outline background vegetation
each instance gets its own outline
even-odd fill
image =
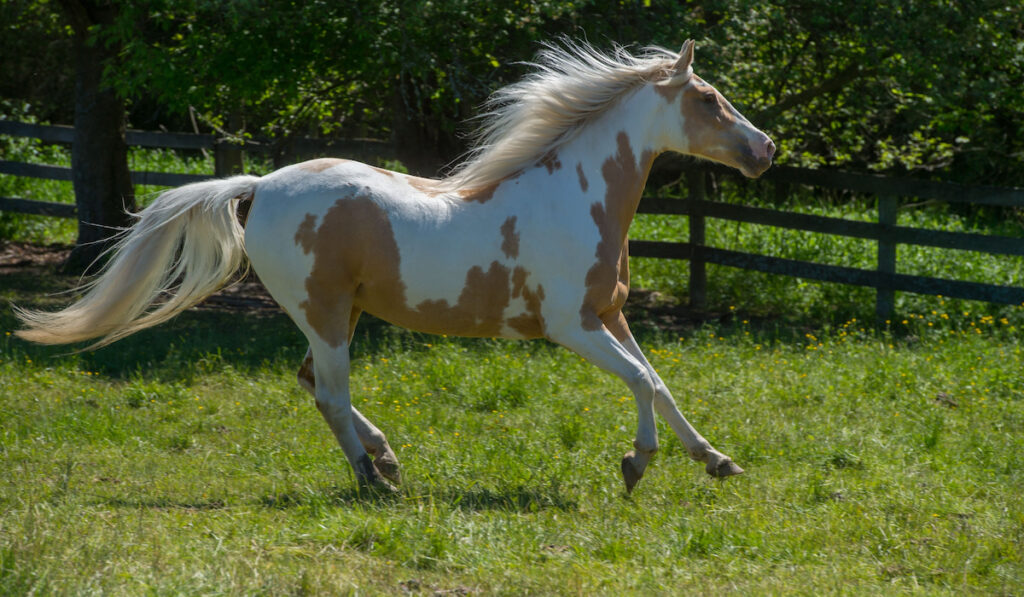
[[[990,0],[963,3],[938,0],[865,3],[854,0],[793,2],[753,0],[670,1],[464,0],[383,0],[378,2],[145,0],[136,2],[11,0],[0,7],[4,33],[0,46],[0,96],[10,105],[28,105],[28,113],[43,121],[70,122],[73,74],[67,13],[72,5],[114,6],[114,21],[91,28],[92,42],[118,50],[107,69],[107,79],[128,102],[131,126],[191,130],[193,114],[204,131],[215,125],[236,133],[318,133],[394,139],[412,169],[429,173],[464,150],[465,121],[492,89],[519,78],[540,42],[561,35],[587,39],[599,46],[656,44],[675,49],[688,36],[698,40],[698,71],[779,142],[779,163],[907,172],[968,182],[1024,185],[1024,97],[1011,91],[1024,86],[1024,5]]]

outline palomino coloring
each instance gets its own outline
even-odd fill
[[[299,372],[299,382],[310,391],[361,483],[384,488],[400,480],[399,464],[383,433],[353,407],[349,392],[350,340],[362,311],[415,331],[479,337],[548,338],[623,380],[635,396],[639,421],[633,448],[620,464],[626,488],[631,492],[658,447],[654,412],[664,417],[695,460],[705,463],[708,474],[721,477],[743,472],[728,456],[716,451],[681,414],[668,389],[636,344],[621,311],[629,289],[627,234],[655,156],[673,150],[724,163],[754,178],[770,167],[776,146],[692,71],[693,41],[687,41],[679,54],[656,48],[634,57],[621,48],[606,56],[587,46],[549,47],[541,53],[534,73],[495,94],[472,156],[445,180],[422,179],[341,159],[319,159],[286,167],[264,177],[245,176],[202,182],[165,192],[139,214],[137,223],[123,235],[108,265],[77,303],[55,313],[18,311],[26,327],[19,336],[41,343],[66,343],[99,338],[98,346],[168,319],[225,285],[246,257],[270,293],[306,336],[311,346]]]

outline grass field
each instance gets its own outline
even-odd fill
[[[722,482],[709,479],[662,424],[662,448],[631,497],[624,493],[618,465],[635,432],[636,408],[624,385],[559,347],[542,342],[469,341],[412,334],[367,318],[355,336],[353,386],[355,404],[386,433],[402,464],[405,481],[396,497],[360,494],[334,438],[293,376],[306,344],[282,314],[196,310],[94,353],[28,346],[7,333],[16,326],[9,304],[54,306],[74,280],[31,272],[0,275],[0,594],[238,594],[479,595],[960,594],[1024,594],[1024,324],[1024,309],[904,296],[899,317],[880,329],[864,325],[872,300],[840,286],[731,273],[723,268],[710,273],[717,319],[669,330],[636,309],[634,330],[691,422],[748,473]],[[642,285],[671,290],[685,283],[684,264],[650,263],[635,266]],[[4,236],[66,242],[67,231],[4,215]],[[1016,261],[982,260],[966,265],[976,278],[1020,279]],[[821,259],[863,259],[858,248],[840,243],[816,247]],[[926,220],[934,226],[986,226],[985,221],[935,213]],[[646,235],[678,234],[665,219],[638,221]],[[750,229],[722,228],[722,242],[757,243]],[[801,241],[779,237],[778,250],[803,250]],[[908,255],[908,268],[942,257]],[[33,187],[18,192],[42,199],[52,192]]]
[[[635,407],[624,386],[562,349],[540,342],[467,341],[416,335],[368,320],[356,337],[353,386],[356,404],[386,432],[404,466],[405,483],[396,497],[360,496],[335,441],[293,376],[305,344],[283,316],[198,311],[94,353],[66,355],[3,336],[0,367],[0,593],[141,594],[722,594],[904,593],[1012,595],[1024,591],[1024,473],[1024,363],[1018,330],[1007,322],[954,315],[960,328],[936,328],[944,314],[909,319],[900,337],[861,328],[857,322],[788,338],[735,317],[730,324],[697,327],[670,337],[640,325],[642,342],[693,423],[748,471],[723,483],[709,479],[662,425],[662,449],[631,498],[623,491],[617,465],[634,434]],[[3,299],[29,300],[32,278],[4,280]],[[14,324],[5,308],[4,330]]]

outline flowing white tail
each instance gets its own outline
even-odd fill
[[[145,328],[164,322],[218,290],[237,272],[244,258],[244,230],[236,215],[239,198],[252,196],[259,177],[243,175],[227,179],[204,181],[165,192],[137,216],[138,220],[110,250],[113,255],[98,277],[81,288],[86,292],[80,300],[60,311],[48,312],[15,309],[26,328],[15,333],[21,338],[43,344],[62,344],[102,338],[91,347],[102,346]]]

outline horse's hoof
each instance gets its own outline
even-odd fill
[[[627,493],[631,493],[636,484],[643,477],[643,472],[638,470],[634,464],[636,453],[630,450],[623,458],[621,464],[621,470]]]
[[[713,477],[720,478],[736,475],[743,474],[744,470],[733,462],[730,458],[726,458],[716,463],[709,462],[706,466],[706,472]]]
[[[385,455],[374,460],[374,464],[379,473],[384,477],[396,485],[401,485],[401,473],[399,463],[392,457]]]
[[[356,472],[357,482],[360,490],[366,490],[376,494],[393,494],[398,492],[397,488],[385,479],[368,454],[364,454],[357,463]]]

